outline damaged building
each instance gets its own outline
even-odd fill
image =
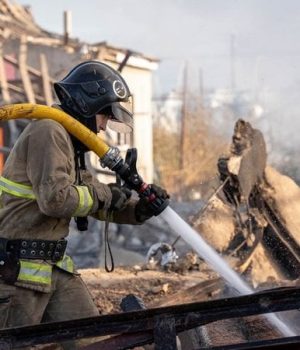
[[[30,8],[5,0],[0,0],[0,33],[1,37],[0,68],[1,104],[18,103],[37,103],[51,105],[55,102],[55,96],[52,86],[53,82],[63,78],[69,70],[77,64],[85,60],[99,60],[121,71],[129,85],[134,99],[134,133],[130,134],[109,134],[109,141],[124,150],[133,146],[139,148],[139,168],[146,181],[153,182],[152,125],[152,114],[151,110],[152,90],[152,72],[158,68],[158,59],[128,49],[116,47],[104,41],[92,44],[70,37],[71,13],[67,11],[62,15],[62,22],[63,34],[51,33],[43,29],[38,25],[30,12]],[[0,141],[3,151],[7,151],[12,146],[20,132],[24,127],[24,121],[11,122],[2,126],[0,134]],[[91,161],[95,168],[101,170],[97,160],[92,157]],[[106,177],[103,173],[100,178]],[[3,157],[1,163],[3,167]]]

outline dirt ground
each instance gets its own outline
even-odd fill
[[[133,294],[142,299],[146,307],[156,304],[179,291],[193,286],[199,283],[213,278],[216,274],[207,270],[189,272],[185,274],[181,274],[173,272],[169,272],[149,270],[143,270],[138,266],[133,267],[117,267],[112,273],[108,273],[103,269],[88,269],[80,270],[81,275],[88,287],[101,314],[107,314],[121,312],[120,305],[121,300],[127,295]]]

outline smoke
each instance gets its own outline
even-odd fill
[[[86,4],[79,0],[52,0],[50,8],[44,1],[30,0],[17,0],[22,4],[29,4],[38,24],[52,32],[62,33],[62,10],[69,9],[73,14],[73,33],[83,41],[94,42],[106,41],[113,45],[128,48],[161,59],[161,66],[156,75],[154,96],[167,92],[178,87],[178,78],[184,62],[188,60],[195,68],[189,84],[196,90],[198,81],[198,71],[201,67],[203,74],[203,85],[206,97],[215,90],[231,88],[231,80],[234,72],[236,92],[241,93],[252,101],[247,108],[251,111],[253,106],[258,106],[264,111],[260,116],[252,115],[254,122],[265,131],[271,157],[280,152],[286,153],[290,150],[295,151],[299,146],[298,130],[299,124],[300,52],[300,2],[296,0],[212,0],[142,0],[112,0],[108,1],[90,0]],[[235,39],[233,53],[231,54],[230,38],[233,34]],[[229,123],[232,127],[233,117]],[[240,114],[238,117],[248,117]]]

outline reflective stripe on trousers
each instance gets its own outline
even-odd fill
[[[53,265],[45,261],[43,262],[39,262],[32,260],[24,260],[20,259],[20,269],[17,281],[20,282],[34,283],[51,286],[51,282],[52,272],[53,266],[56,266],[61,269],[65,271],[70,273],[74,273],[75,269],[74,264],[70,256],[65,255],[62,260],[58,261],[55,265]]]
[[[20,259],[20,271],[17,280],[21,282],[28,282],[42,284],[47,285],[51,285],[52,269],[52,265],[45,263],[36,262],[32,261],[24,260]]]
[[[59,267],[60,268],[65,271],[69,272],[70,273],[74,273],[75,268],[74,265],[72,258],[66,255],[64,255],[63,259],[57,262],[55,266]]]

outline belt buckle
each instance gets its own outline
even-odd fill
[[[63,239],[64,240],[58,240],[56,243],[55,249],[54,249],[51,260],[54,262],[57,262],[63,258],[64,253],[66,249],[67,243],[67,241]]]

